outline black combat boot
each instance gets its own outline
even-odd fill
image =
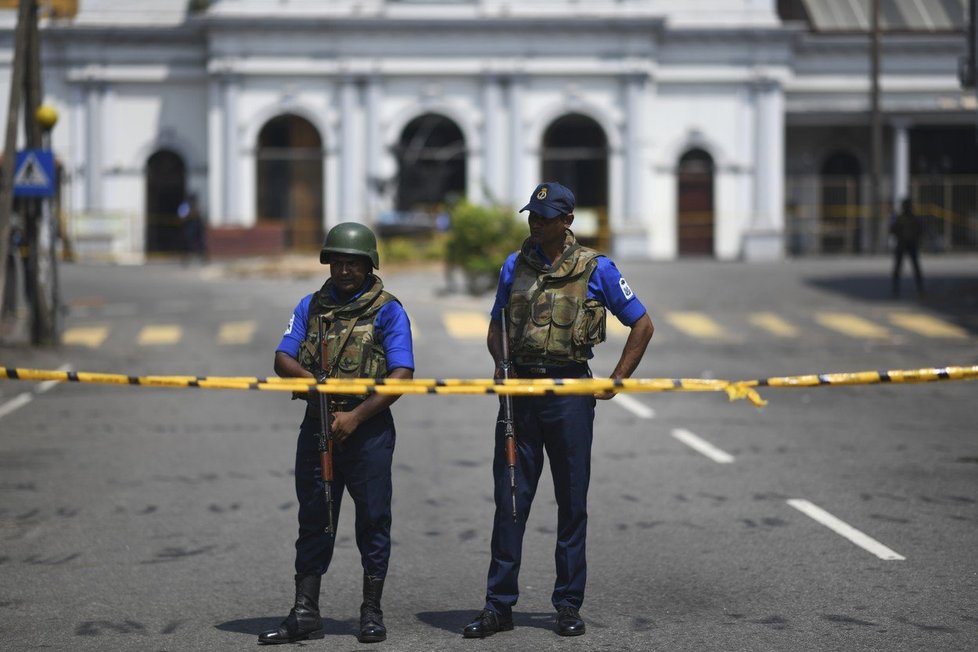
[[[360,632],[357,639],[362,643],[370,643],[384,641],[386,637],[386,629],[383,623],[383,613],[380,605],[384,584],[384,578],[375,578],[365,574],[363,580],[363,602],[360,609]]]
[[[295,575],[295,604],[287,618],[275,629],[266,631],[259,634],[258,640],[259,644],[272,644],[291,643],[302,640],[311,639],[322,639],[324,635],[318,602],[320,593],[321,575]]]

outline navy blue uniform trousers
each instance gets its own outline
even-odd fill
[[[338,522],[344,487],[349,493],[355,506],[355,536],[364,572],[371,577],[384,578],[387,572],[391,546],[390,541],[392,485],[391,476],[392,457],[395,441],[395,428],[390,410],[384,410],[361,425],[354,434],[341,445],[334,445],[333,480],[334,525]],[[322,575],[329,568],[336,538],[326,533],[328,512],[325,499],[318,445],[319,419],[307,416],[300,427],[295,466],[295,483],[299,509],[299,532],[296,547],[295,571],[300,575]]]
[[[555,553],[556,579],[551,600],[556,609],[566,606],[581,608],[587,578],[586,557],[587,495],[589,483],[595,400],[592,396],[543,396],[539,397],[514,397],[514,419],[517,444],[517,518],[514,523],[509,473],[506,462],[504,426],[497,423],[493,466],[495,511],[491,544],[491,559],[487,584],[486,608],[508,617],[518,598],[518,574],[520,569],[523,537],[531,506],[544,465],[544,452],[549,460],[557,505],[557,539]],[[501,407],[498,419],[504,418]]]

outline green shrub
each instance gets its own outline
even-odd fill
[[[421,237],[413,237],[401,236],[382,238],[378,240],[378,250],[382,263],[393,263],[435,262],[445,260],[446,245],[448,240],[447,234],[437,233]]]
[[[518,249],[527,235],[526,225],[514,215],[511,209],[500,207],[485,207],[462,201],[455,204],[451,211],[451,227],[445,253],[446,264],[462,269],[469,290],[474,293],[486,291],[494,286],[500,269],[508,254]]]
[[[378,251],[382,265],[386,264],[410,262],[414,261],[418,259],[417,247],[411,239],[404,237],[382,238],[378,244]]]

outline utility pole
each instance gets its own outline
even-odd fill
[[[7,283],[6,274],[8,252],[10,240],[10,226],[13,207],[13,183],[18,134],[17,127],[20,110],[27,53],[28,35],[28,24],[31,14],[32,0],[20,0],[17,25],[15,30],[14,53],[13,57],[2,170],[0,178],[0,295],[17,291],[15,285]]]
[[[50,279],[49,251],[42,251],[42,244],[53,244],[46,238],[42,241],[41,228],[49,226],[44,214],[43,198],[30,198],[24,203],[27,207],[25,219],[29,252],[27,277],[30,285],[31,313],[31,342],[33,346],[57,344],[57,335],[53,331],[52,310],[57,308],[50,305],[49,283]],[[39,149],[43,147],[41,127],[37,119],[37,112],[43,95],[40,60],[40,40],[38,26],[38,10],[36,2],[32,2],[27,30],[28,42],[25,75],[25,110],[24,117],[28,148]],[[47,258],[42,274],[42,255]]]
[[[0,273],[0,286],[6,291],[17,292],[15,284],[6,282],[6,265],[10,240],[9,236],[15,187],[14,179],[17,156],[17,126],[22,100],[24,104],[24,130],[27,148],[36,152],[45,147],[42,127],[37,117],[42,95],[37,1],[33,0],[20,0],[16,32],[3,172],[0,188],[0,259],[3,263]],[[53,317],[58,309],[56,293],[52,291],[57,272],[53,238],[47,238],[50,225],[45,208],[45,199],[38,196],[22,197],[20,205],[25,228],[28,259],[24,273],[26,293],[30,304],[30,329],[31,345],[58,344],[58,338]],[[45,131],[55,124],[46,120]],[[53,177],[49,183],[57,183]]]
[[[880,107],[880,27],[879,23],[880,11],[880,0],[872,0],[871,9],[871,121],[871,163],[870,212],[871,246],[875,252],[882,251],[885,241],[884,226],[881,214],[881,197],[880,186],[882,150],[882,127]]]

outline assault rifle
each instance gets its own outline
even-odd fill
[[[510,394],[502,394],[503,418],[500,422],[504,425],[506,463],[509,471],[512,502],[512,514],[515,522],[518,518],[516,499],[516,462],[517,458],[514,422],[513,400]],[[502,310],[502,358],[500,362],[500,370],[504,381],[511,378],[511,362],[509,352],[507,321],[507,309]]]
[[[327,534],[332,536],[335,532],[333,509],[332,483],[333,479],[333,438],[331,426],[331,412],[329,408],[328,396],[320,391],[319,393],[314,385],[309,391],[318,394],[318,401],[320,416],[319,448],[321,468],[321,475],[324,485],[324,494],[328,512],[327,521]],[[326,367],[328,358],[323,317],[321,315],[318,320],[318,330],[320,346],[320,373],[317,377],[317,381],[321,383],[329,376]]]

